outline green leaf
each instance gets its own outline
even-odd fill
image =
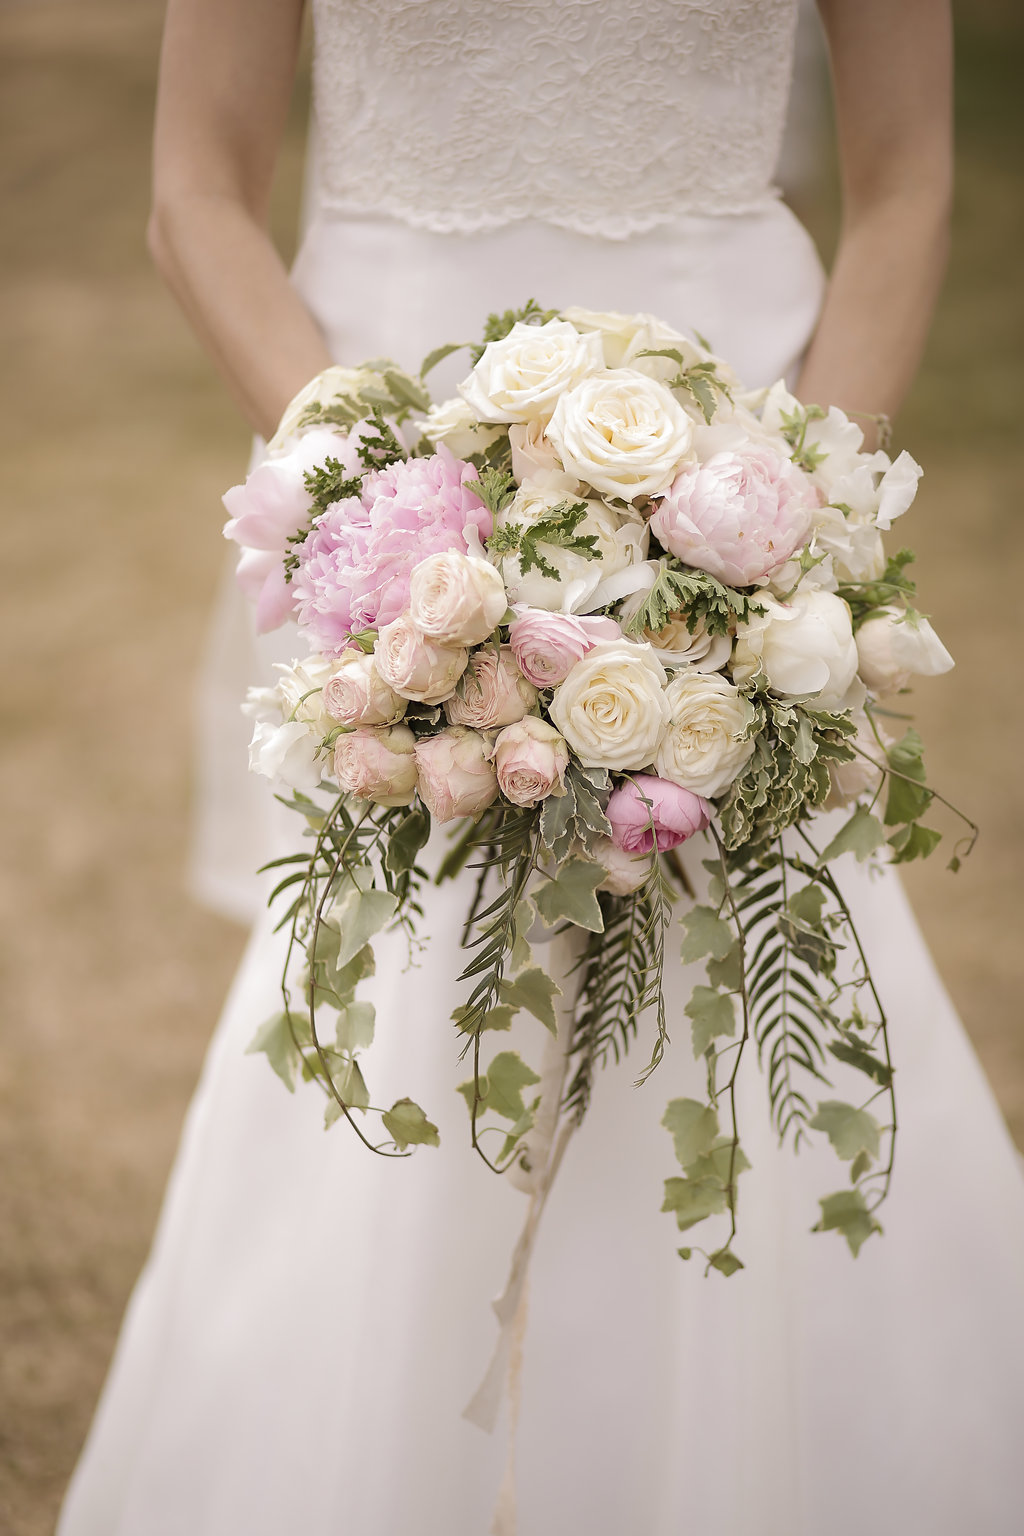
[[[914,823],[908,827],[903,827],[888,840],[896,851],[892,862],[897,864],[908,862],[914,859],[928,857],[942,839],[942,833],[919,823]]]
[[[696,961],[705,955],[720,961],[725,959],[737,944],[731,925],[709,906],[697,905],[682,916],[682,924],[687,932],[682,946],[681,958],[684,963]]]
[[[344,896],[337,900],[323,919],[324,924],[339,931],[339,951],[335,964],[339,969],[345,966],[374,936],[390,922],[397,908],[397,897],[391,892],[371,889],[364,891],[350,884]]]
[[[868,1075],[881,1086],[888,1087],[892,1080],[892,1070],[887,1064],[854,1039],[848,1037],[841,1040],[829,1042],[828,1049],[836,1058]]]
[[[860,1151],[853,1160],[850,1171],[850,1182],[855,1185],[871,1166],[873,1160],[866,1151]]]
[[[541,1080],[524,1062],[517,1052],[507,1051],[497,1054],[489,1065],[485,1077],[481,1078],[481,1092],[480,1113],[490,1110],[515,1122],[528,1111],[522,1096],[522,1089]],[[472,1082],[460,1085],[459,1091],[463,1093],[472,1108]]]
[[[391,833],[388,843],[385,858],[386,867],[394,874],[407,873],[415,864],[417,856],[428,840],[430,832],[430,817],[424,809],[418,806],[411,809]]]
[[[420,377],[423,378],[450,355],[472,345],[471,343],[450,343],[439,347],[430,352],[424,360],[420,369]]]
[[[682,1177],[672,1177],[664,1181],[664,1197],[662,1211],[675,1213],[679,1230],[686,1230],[711,1215],[720,1214],[726,1210],[727,1204],[724,1188],[720,1182],[712,1179],[694,1180]]]
[[[673,1137],[676,1158],[684,1169],[697,1158],[710,1151],[719,1133],[717,1114],[712,1106],[690,1099],[675,1099],[668,1104],[661,1123]]]
[[[736,1028],[736,1014],[732,996],[706,986],[696,986],[685,1008],[685,1012],[692,1022],[693,1056],[698,1059],[704,1054],[714,1039],[723,1036],[733,1036]]]
[[[888,749],[887,758],[892,773],[888,779],[888,793],[884,819],[887,827],[914,821],[926,811],[933,796],[925,785],[925,769],[923,761],[923,743],[917,731],[910,727],[901,740]]]
[[[838,1156],[845,1160],[852,1160],[865,1151],[873,1160],[878,1154],[880,1143],[880,1125],[867,1111],[839,1101],[829,1100],[819,1102],[817,1114],[809,1121],[811,1128],[823,1131],[827,1134]]]
[[[812,1230],[817,1231],[838,1230],[844,1235],[854,1256],[859,1253],[860,1248],[871,1234],[882,1231],[882,1227],[868,1209],[863,1195],[859,1189],[851,1189],[838,1192],[819,1200],[823,1216]]]
[[[707,978],[712,987],[730,992],[738,992],[743,985],[744,975],[743,956],[738,942],[734,942],[730,951],[722,960],[710,959],[707,964]]]
[[[573,858],[561,867],[555,877],[550,879],[533,897],[536,908],[543,922],[551,927],[563,919],[581,928],[594,932],[601,932],[605,926],[595,890],[606,878],[605,870],[601,866],[580,858]]]
[[[439,1146],[438,1128],[428,1120],[422,1108],[408,1097],[397,1100],[390,1110],[382,1115],[382,1122],[399,1151],[404,1151],[409,1145],[420,1144]]]
[[[373,1003],[368,1001],[353,1001],[340,1012],[337,1025],[336,1044],[339,1051],[352,1052],[369,1047],[373,1040],[375,1024],[375,1008]]]
[[[744,1268],[742,1261],[728,1249],[719,1249],[709,1257],[710,1266],[728,1277]]]
[[[473,1034],[489,1030],[494,1031],[506,1031],[510,1028],[517,1011],[515,1007],[500,1003],[490,1009],[467,1028],[464,1027],[464,1021],[473,1014],[473,1010],[464,1005],[456,1008],[451,1016],[461,1033]]]
[[[349,1109],[366,1109],[369,1105],[369,1094],[358,1062],[354,1059],[350,1059],[341,1065],[340,1069],[332,1072],[332,1079],[339,1095]],[[343,1111],[333,1096],[329,1099],[325,1115],[325,1127],[329,1128],[335,1121],[341,1118]]]
[[[886,835],[881,823],[865,806],[858,806],[853,814],[823,851],[818,861],[819,868],[845,852],[853,852],[858,861],[862,862],[884,843]]]
[[[279,1012],[263,1023],[246,1049],[246,1054],[265,1053],[271,1066],[290,1091],[294,1092],[296,1071],[301,1060],[301,1055],[295,1043],[287,1012]]]
[[[516,1010],[525,1009],[554,1034],[558,1030],[553,998],[561,995],[561,987],[538,966],[531,966],[519,972],[514,981],[502,980],[500,987],[501,998]]]

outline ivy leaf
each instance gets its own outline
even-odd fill
[[[872,1159],[867,1152],[861,1150],[853,1160],[850,1171],[850,1183],[855,1185],[871,1166]]]
[[[495,1056],[488,1067],[486,1075],[480,1082],[481,1095],[479,1113],[490,1110],[514,1122],[528,1112],[522,1096],[522,1089],[541,1080],[522,1060],[517,1052],[505,1051]],[[473,1099],[473,1084],[472,1080],[459,1086],[471,1110]]]
[[[705,956],[710,956],[716,960],[724,960],[737,943],[731,925],[709,906],[699,905],[690,909],[681,919],[686,932],[681,951],[681,958],[684,963],[695,961]]]
[[[892,863],[905,863],[917,858],[928,857],[942,839],[942,833],[919,823],[915,823],[901,829],[888,840],[895,851]]]
[[[417,806],[412,808],[391,833],[385,856],[385,864],[388,870],[396,874],[403,874],[412,869],[415,864],[417,856],[428,840],[430,832],[430,817],[422,807]]]
[[[603,932],[604,922],[595,889],[606,879],[606,873],[602,866],[580,858],[572,858],[533,897],[536,908],[544,923],[549,927],[564,919],[581,928],[594,932]]]
[[[527,937],[535,919],[535,911],[532,903],[527,897],[517,904],[514,915],[514,942],[507,961],[506,974],[514,975],[532,962],[532,950]]]
[[[713,1179],[694,1180],[683,1177],[672,1177],[664,1181],[664,1197],[662,1211],[674,1213],[680,1230],[686,1230],[710,1216],[724,1212],[727,1207],[725,1191],[721,1183]]]
[[[712,987],[730,992],[738,992],[743,985],[744,975],[743,958],[738,941],[734,943],[728,954],[720,960],[712,959],[707,962],[707,978]]]
[[[868,1112],[838,1101],[827,1100],[819,1103],[817,1113],[809,1122],[810,1127],[825,1132],[838,1156],[845,1160],[853,1160],[863,1152],[873,1159],[878,1155],[880,1143],[880,1125]]]
[[[828,1049],[836,1058],[868,1075],[882,1087],[890,1086],[892,1079],[892,1070],[888,1065],[856,1040],[846,1038],[841,1040],[829,1042]]]
[[[864,806],[858,806],[853,814],[823,851],[818,861],[819,868],[846,852],[853,852],[858,861],[862,862],[885,842],[886,836],[882,823]]]
[[[301,1054],[296,1045],[287,1013],[279,1012],[263,1023],[246,1049],[246,1054],[265,1053],[271,1066],[284,1083],[290,1092],[294,1092],[296,1070],[301,1062]]]
[[[744,1268],[743,1262],[733,1253],[727,1249],[720,1249],[713,1253],[709,1259],[710,1266],[728,1277]]]
[[[372,889],[364,891],[352,884],[343,897],[336,901],[323,920],[326,925],[337,930],[339,935],[339,951],[334,965],[339,969],[346,965],[394,916],[398,904],[397,897],[391,892]]]
[[[439,1146],[438,1128],[428,1120],[422,1108],[409,1098],[402,1098],[395,1103],[390,1110],[382,1115],[382,1122],[399,1151],[404,1151],[409,1145],[418,1144]]]
[[[451,1016],[461,1033],[475,1034],[486,1030],[503,1031],[510,1029],[517,1010],[514,1006],[499,1004],[490,1009],[472,1025],[468,1029],[464,1027],[464,1020],[472,1014],[473,1010],[464,1005],[455,1009]]]
[[[705,1054],[713,1039],[723,1036],[733,1036],[736,1028],[736,1014],[732,996],[706,986],[696,986],[684,1010],[692,1023],[693,1056],[698,1059]]]
[[[375,1025],[375,1007],[371,1001],[352,1001],[339,1014],[336,1036],[337,1050],[345,1052],[353,1052],[369,1047],[373,1040]]]
[[[717,1114],[712,1106],[690,1099],[675,1099],[669,1103],[661,1122],[673,1137],[676,1158],[684,1169],[702,1155],[710,1151],[719,1133]]]
[[[366,1109],[369,1105],[369,1094],[358,1062],[351,1058],[340,1065],[340,1069],[332,1072],[332,1080],[339,1095],[349,1109]],[[332,1094],[328,1102],[325,1114],[325,1129],[342,1117],[343,1111]]]
[[[561,996],[561,987],[538,966],[532,966],[519,972],[513,981],[503,980],[500,985],[501,999],[515,1010],[524,1009],[553,1033],[557,1033],[557,1023],[553,1001],[555,996]]]
[[[926,811],[933,796],[924,783],[926,776],[923,760],[923,743],[917,731],[910,727],[901,740],[889,748],[887,755],[889,767],[902,777],[889,776],[888,781],[888,792],[884,819],[887,826],[913,822]]]
[[[816,1231],[839,1230],[846,1239],[855,1257],[864,1243],[873,1233],[882,1231],[882,1227],[868,1209],[863,1195],[859,1189],[851,1189],[838,1192],[819,1200],[823,1216],[812,1230]]]

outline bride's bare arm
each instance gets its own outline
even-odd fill
[[[894,413],[902,402],[918,364],[946,264],[952,185],[952,29],[949,0],[819,0],[832,62],[843,193],[842,231],[823,311],[797,387],[802,398],[866,413]]]
[[[266,227],[273,168],[287,112],[299,42],[303,0],[169,0],[161,63],[155,134],[153,207],[148,236],[152,257],[254,428],[268,436],[292,394],[330,361],[320,330],[292,287]]]

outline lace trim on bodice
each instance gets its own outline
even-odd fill
[[[382,214],[437,232],[474,232],[530,218],[586,234],[620,238],[665,224],[683,213],[718,214],[749,211],[770,197],[787,104],[797,0],[410,0],[313,0],[316,34],[314,69],[319,205],[353,215]]]

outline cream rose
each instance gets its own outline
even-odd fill
[[[490,636],[506,612],[508,604],[503,581],[495,566],[485,559],[450,550],[429,556],[416,566],[411,576],[409,594],[409,615],[420,632],[446,646],[471,646],[480,644]]]
[[[644,768],[655,758],[668,721],[669,709],[665,692],[666,673],[651,646],[623,640],[598,643],[575,665],[553,695],[549,715],[584,766],[601,766],[616,770]]]
[[[419,795],[435,821],[443,823],[465,816],[476,818],[497,798],[498,784],[495,769],[490,760],[489,744],[479,733],[461,726],[450,726],[433,736],[421,738],[415,746]]]
[[[845,602],[830,591],[800,589],[784,605],[763,594],[759,598],[765,611],[738,626],[732,669],[733,680],[742,684],[762,671],[772,692],[786,697],[810,696],[818,708],[836,709],[851,701],[851,687],[856,679],[858,658],[849,609]]]
[[[500,789],[508,800],[521,807],[531,807],[550,795],[561,796],[565,794],[564,777],[569,758],[566,742],[557,730],[538,716],[527,716],[522,720],[503,729],[494,741],[493,754]]]
[[[750,716],[749,706],[736,687],[722,676],[703,674],[688,668],[676,673],[665,691],[670,717],[655,762],[657,773],[663,778],[706,798],[721,794],[736,778],[754,750],[754,741],[740,739]]]
[[[470,658],[465,648],[444,646],[422,634],[406,613],[379,630],[374,656],[377,671],[386,683],[403,698],[428,704],[438,704],[450,697]]]
[[[380,729],[359,729],[339,736],[334,753],[334,772],[340,789],[345,793],[385,806],[399,806],[411,803],[417,786],[417,771],[414,753],[416,741],[412,731],[404,724]]]
[[[569,323],[555,319],[538,326],[518,321],[503,339],[489,343],[469,376],[459,386],[459,391],[479,420],[495,423],[525,422],[549,416],[559,396],[604,364],[600,338],[595,335],[583,336]]]
[[[867,688],[876,694],[897,692],[908,687],[914,675],[929,676],[939,675],[953,668],[954,660],[926,618],[922,616],[912,617],[897,607],[888,607],[869,617],[857,630],[856,645],[860,675]]]
[[[379,674],[373,657],[357,650],[348,650],[333,666],[332,674],[323,686],[323,706],[331,720],[349,727],[360,726],[371,727],[396,723],[405,713],[407,701],[398,695]]]
[[[469,460],[474,455],[482,453],[502,435],[501,427],[478,421],[467,402],[462,397],[456,397],[431,406],[422,424],[422,435],[436,448],[442,443],[459,460]]]
[[[697,619],[692,632],[688,627],[685,614],[679,612],[670,616],[666,624],[659,630],[643,629],[643,638],[654,647],[665,667],[688,666],[700,672],[713,672],[722,669],[728,662],[733,647],[729,635],[709,635],[703,616]],[[633,618],[652,584],[658,568],[658,562],[648,563],[653,579],[621,605],[619,616],[624,627]]]
[[[518,721],[534,707],[537,701],[537,690],[519,671],[510,647],[504,645],[497,651],[489,648],[477,651],[457,693],[445,703],[445,713],[451,723],[472,727],[479,730],[496,730]]]
[[[593,537],[596,559],[558,545],[539,543],[544,560],[560,574],[556,579],[533,566],[524,573],[519,555],[512,553],[496,557],[507,591],[509,604],[584,614],[624,596],[643,576],[634,576],[635,569],[643,564],[649,543],[649,529],[639,514],[621,515],[601,501],[588,499],[586,515],[573,531],[576,538]],[[496,518],[498,528],[513,526],[529,527],[550,516],[555,507],[584,498],[568,497],[563,489],[542,482],[527,482]]]
[[[560,395],[546,432],[566,470],[603,494],[629,501],[666,492],[692,448],[693,424],[667,387],[633,368],[598,372]]]

